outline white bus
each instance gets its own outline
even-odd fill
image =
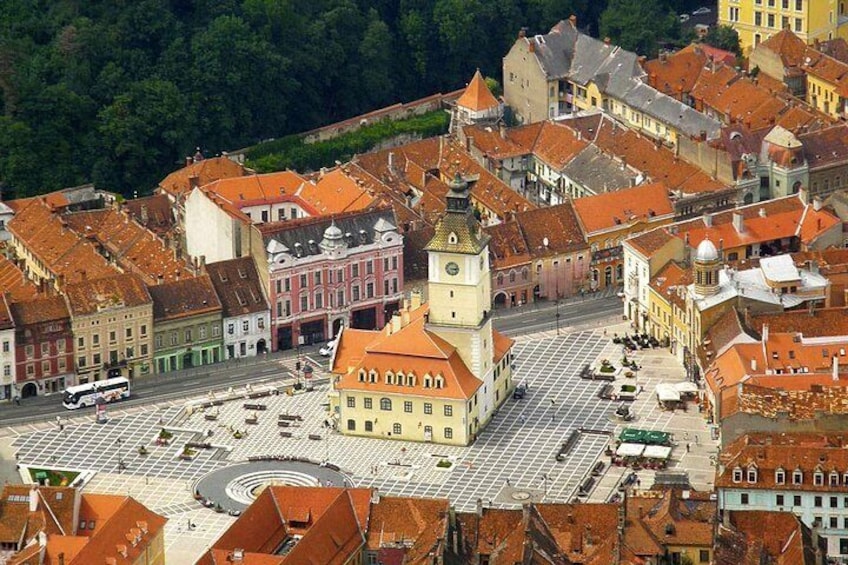
[[[117,377],[100,381],[69,387],[65,389],[63,396],[63,406],[67,409],[71,410],[95,405],[97,396],[101,394],[105,402],[112,402],[130,397],[130,384],[128,379],[123,377]]]

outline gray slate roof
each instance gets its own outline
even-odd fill
[[[602,193],[629,187],[630,179],[638,176],[628,169],[622,169],[621,164],[617,162],[611,157],[603,153],[594,145],[589,145],[565,166],[562,172],[572,180],[598,193]]]
[[[566,77],[571,68],[571,61],[574,54],[575,43],[580,34],[568,21],[559,21],[548,34],[535,36],[527,39],[535,43],[535,51],[536,57],[548,78],[557,79]]]

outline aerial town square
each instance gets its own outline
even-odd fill
[[[833,0],[686,0],[349,2],[61,2],[45,8],[14,0],[0,10],[0,384],[0,565],[520,565],[817,565],[848,563],[848,38],[848,14]]]

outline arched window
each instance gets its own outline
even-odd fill
[[[457,244],[458,242],[458,238],[456,234],[457,233],[451,232],[448,237],[448,243],[453,244]]]
[[[528,269],[525,266],[522,270],[522,279],[526,281],[528,279],[529,273]]]
[[[623,265],[619,263],[616,267],[616,281],[618,282],[622,281],[623,277]]]
[[[502,286],[504,282],[504,278],[502,273],[499,273],[497,276],[497,284],[498,286]]]
[[[391,399],[387,398],[381,398],[380,403],[380,409],[384,411],[391,411],[392,409],[392,404]]]
[[[509,276],[509,281],[510,283],[514,283],[515,281],[515,273],[514,271],[510,271]]]

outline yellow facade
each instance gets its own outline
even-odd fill
[[[153,348],[153,317],[152,303],[134,307],[123,307],[107,308],[90,315],[72,316],[72,326],[75,343],[75,358],[79,384],[105,379],[108,375],[108,367],[120,369],[121,375],[133,377],[149,374]]]
[[[718,24],[733,27],[739,34],[743,55],[747,57],[755,46],[787,27],[807,43],[812,43],[815,39],[826,40],[840,36],[844,37],[848,30],[846,25],[839,25],[839,18],[844,9],[843,3],[835,0],[718,0]]]
[[[652,285],[649,289],[648,296],[649,319],[652,336],[662,343],[672,340],[673,334],[673,326],[674,320],[672,304],[667,298]]]
[[[845,104],[837,91],[839,86],[807,72],[807,91],[806,93],[807,103],[818,110],[834,118],[839,119],[842,115],[842,110]]]

